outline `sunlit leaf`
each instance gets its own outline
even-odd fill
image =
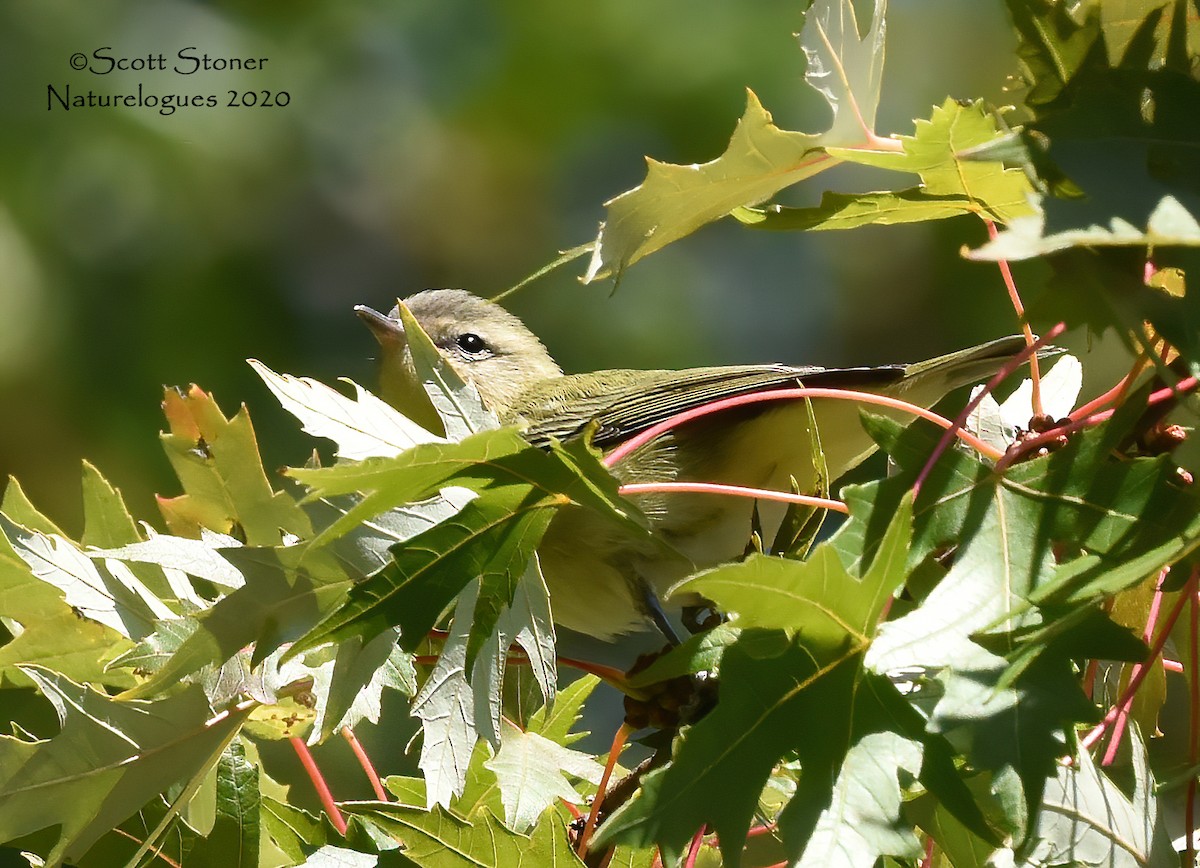
[[[514,831],[527,832],[547,808],[559,799],[578,805],[584,800],[568,779],[568,775],[597,784],[603,769],[590,755],[566,748],[533,732],[524,732],[509,724],[504,730],[500,750],[485,766],[496,774],[505,810],[505,824]]]
[[[825,133],[810,134],[780,130],[752,92],[748,93],[747,107],[723,155],[706,164],[685,166],[648,160],[648,173],[640,186],[611,200],[584,281],[619,275],[628,265],[740,207],[758,204],[783,189],[837,163],[819,148],[862,145],[872,136],[882,74],[886,0],[875,0],[873,17],[865,35],[860,35],[851,0],[816,0],[807,13],[800,41],[808,61],[805,81],[824,96],[832,111],[832,124]]]
[[[216,546],[222,543],[238,546],[237,540],[229,539],[216,542],[157,534],[147,540],[109,549],[96,549],[85,552],[88,556],[97,559],[110,559],[135,563],[155,564],[201,578],[227,589],[235,589],[245,584],[242,575],[221,554]]]
[[[401,805],[362,802],[346,804],[346,811],[361,821],[373,824],[403,844],[405,857],[423,868],[530,868],[553,865],[562,868],[584,868],[569,846],[564,828],[556,814],[547,815],[528,836],[508,830],[488,812],[483,812],[474,824],[469,824],[438,807],[427,811]]]
[[[263,469],[254,431],[245,407],[230,420],[223,415],[212,396],[193,386],[187,393],[167,388],[162,406],[171,430],[160,436],[165,450],[186,494],[170,499],[160,498],[159,504],[174,534],[199,538],[201,528],[237,536],[249,545],[278,545],[284,532],[303,538],[312,536],[309,520],[288,493],[273,490]]]
[[[331,658],[313,669],[315,678],[311,693],[316,697],[316,717],[309,743],[323,740],[342,727],[353,727],[363,720],[379,723],[383,689],[392,689],[411,696],[416,692],[416,676],[410,656],[396,645],[396,631],[385,631],[367,643],[356,637],[341,642],[331,650]]]
[[[823,812],[796,865],[800,868],[871,868],[882,855],[915,858],[921,856],[922,848],[912,829],[901,818],[901,787],[919,772],[922,759],[921,746],[893,732],[868,734],[848,751],[833,788],[831,806]]]
[[[156,701],[116,701],[46,670],[32,668],[25,670],[56,709],[62,730],[50,740],[31,742],[0,735],[0,840],[9,840],[51,825],[62,824],[49,860],[82,855],[94,841],[168,787],[197,775],[220,753],[246,717],[246,710],[237,710],[214,717],[201,689],[195,686]]]
[[[0,532],[6,536],[13,549],[38,579],[61,591],[67,604],[84,616],[103,624],[129,638],[140,638],[152,632],[156,618],[173,618],[176,614],[147,589],[136,576],[119,562],[97,565],[70,541],[62,537],[28,530],[0,515]]]
[[[256,360],[250,360],[250,365],[272,391],[283,407],[299,419],[307,433],[334,441],[339,458],[357,460],[372,457],[395,455],[419,443],[432,442],[440,439],[356,384],[351,383],[357,396],[352,399],[312,379],[277,374]]]
[[[735,613],[734,622],[746,627],[722,656],[719,700],[715,709],[691,727],[673,752],[672,764],[645,777],[640,794],[615,812],[602,828],[602,839],[642,846],[656,841],[667,859],[676,858],[689,838],[705,823],[719,834],[725,863],[735,865],[771,769],[788,752],[797,751],[806,770],[788,824],[810,830],[832,796],[833,779],[849,747],[849,731],[815,734],[803,721],[839,712],[847,720],[872,706],[859,696],[861,656],[883,603],[903,579],[910,513],[904,505],[897,512],[873,566],[860,580],[846,572],[828,544],[818,547],[808,563],[773,557],[720,568],[681,583],[680,588],[697,589]]]
[[[979,160],[974,153],[1005,135],[981,100],[967,105],[948,98],[941,106],[935,108],[929,120],[917,120],[914,135],[893,137],[904,146],[902,152],[871,151],[854,148],[828,148],[827,153],[842,160],[919,175],[923,184],[914,189],[856,194],[826,193],[817,208],[789,208],[776,205],[734,213],[740,221],[757,228],[779,230],[816,230],[847,229],[870,224],[895,224],[932,220],[971,213],[1004,222],[1033,211],[1029,198],[1035,193],[1024,172],[1018,168],[1006,168],[1001,162]]]
[[[1136,735],[1133,741],[1134,788],[1129,796],[1097,769],[1087,751],[1080,751],[1075,765],[1060,765],[1057,774],[1047,784],[1044,800],[1027,858],[1019,863],[1024,868],[1044,868],[1069,861],[1076,864],[1119,866],[1142,866],[1174,863],[1177,859],[1166,836],[1153,790],[1154,780],[1149,770],[1145,747]]]
[[[436,805],[448,806],[453,798],[462,793],[468,766],[478,737],[473,693],[466,674],[466,649],[475,597],[474,586],[470,585],[459,597],[450,631],[435,666],[412,703],[412,714],[421,719],[423,736],[419,764],[425,777],[427,806],[432,807]]]

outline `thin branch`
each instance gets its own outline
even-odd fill
[[[1099,659],[1091,659],[1085,669],[1083,681],[1083,690],[1089,701],[1093,696],[1094,686],[1098,671],[1099,663]]]
[[[1135,361],[1132,368],[1116,385],[1104,393],[1072,411],[1067,417],[1073,421],[1085,418],[1110,404],[1118,404],[1123,400],[1131,385],[1150,362],[1145,355],[1139,355]]]
[[[1026,319],[1025,310],[1007,260],[999,259],[997,263],[1013,306],[1021,325],[1028,346],[1033,346],[1035,339],[1032,330]],[[1038,358],[1031,355],[1030,362],[1031,396],[1032,414],[1036,416],[1044,415],[1041,391],[1041,381]],[[983,217],[990,240],[994,242],[998,237],[998,231],[992,218]]]
[[[924,855],[919,868],[931,868],[933,862],[933,858],[935,850],[935,842],[931,834],[926,839],[924,850]]]
[[[746,394],[712,402],[675,415],[649,428],[610,452],[603,460],[606,467],[610,467],[663,434],[687,422],[729,409],[749,404],[802,399],[823,398],[854,401],[888,407],[926,419],[945,429],[956,428],[953,422],[928,409],[892,397],[846,389],[799,387]],[[957,436],[988,457],[998,461],[1002,453],[959,427],[955,430]]]
[[[164,862],[172,868],[183,868],[180,864],[167,856],[162,851],[161,846],[152,846],[148,849],[152,856],[159,859]],[[134,842],[144,846],[145,842],[135,836],[115,826],[111,831],[116,834],[125,837]]]
[[[1034,359],[1038,350],[1065,331],[1066,325],[1060,322],[1050,329],[1043,337],[1028,344],[1025,349],[1008,360],[964,408],[944,434],[927,461],[913,486],[914,498],[940,457],[949,446],[953,436],[960,433],[970,415],[982,401],[985,396],[989,394],[1006,378],[1026,361]],[[1002,460],[997,460],[997,471],[1001,468]]]
[[[599,813],[608,784],[620,754],[630,736],[635,731],[628,724],[623,722],[614,735],[609,755],[586,821],[578,841],[577,850],[580,859],[584,859],[587,854],[588,844],[596,826]]]
[[[1150,670],[1148,665],[1158,658],[1166,641],[1188,598],[1196,593],[1196,584],[1200,571],[1194,570],[1174,607],[1168,615],[1144,663],[1135,667],[1128,684],[1115,705],[1110,709],[1101,722],[1085,735],[1080,741],[1081,748],[1090,749],[1098,741],[1117,718],[1122,708],[1130,704],[1135,693]]]
[[[1127,705],[1123,704],[1114,723],[1108,746],[1101,763],[1102,767],[1109,765],[1115,760],[1119,745],[1132,704],[1133,695]],[[1151,644],[1161,608],[1163,596],[1162,585],[1170,570],[1164,569],[1161,573],[1153,595],[1146,623],[1143,632],[1143,640],[1147,645]],[[1148,661],[1144,664],[1135,664],[1130,675],[1131,680],[1137,674],[1138,668],[1144,666],[1149,669],[1153,661]]]
[[[661,482],[659,483],[633,483],[624,485],[619,488],[619,493],[623,495],[658,493],[708,493],[794,503],[848,514],[847,504],[837,500],[781,491],[715,483],[695,482]]]
[[[1088,427],[1092,427],[1110,419],[1116,413],[1114,408],[1079,419],[1073,419],[1064,425],[1058,426],[1034,437],[1013,445],[996,466],[997,472],[1001,472],[1023,456],[1060,437]],[[1161,389],[1151,394],[1147,401],[1147,407],[1152,406],[1196,389],[1200,383],[1195,376],[1178,381],[1174,386]]]

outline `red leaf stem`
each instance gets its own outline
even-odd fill
[[[305,742],[301,738],[291,737],[289,741],[297,754],[304,769],[312,782],[326,814],[337,831],[344,837],[347,829],[347,824],[336,805],[328,786]]]
[[[1032,330],[1025,317],[1025,310],[1007,259],[998,259],[997,263],[1016,314],[1020,321],[1027,345],[1032,346],[1035,340]],[[1041,379],[1038,359],[1035,355],[1030,357],[1031,399],[1032,411],[1034,415],[1044,415],[1041,393]],[[985,217],[984,220],[990,240],[994,242],[998,237],[998,232],[994,221]]]
[[[365,750],[351,728],[347,726],[342,728],[341,734],[349,744],[355,756],[370,782],[376,796],[381,801],[388,801],[387,792],[383,786],[379,776]]]
[[[660,483],[633,483],[624,485],[619,488],[619,493],[623,495],[655,493],[709,493],[769,500],[801,504],[843,513],[849,513],[846,504],[838,500],[780,491],[714,483],[696,482],[662,482]]]

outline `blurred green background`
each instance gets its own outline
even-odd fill
[[[672,162],[705,161],[721,153],[752,87],[783,127],[816,131],[829,122],[823,100],[802,84],[804,60],[795,38],[805,4],[796,0],[657,0],[479,2],[242,2],[3,0],[0,20],[0,473],[17,475],[35,503],[71,531],[79,530],[79,459],[89,458],[126,493],[137,516],[158,521],[151,494],[178,492],[156,438],[162,385],[195,382],[214,392],[228,414],[249,403],[268,469],[302,461],[311,445],[243,361],[252,356],[281,371],[333,381],[338,375],[373,383],[372,340],[349,310],[357,302],[383,307],[424,287],[454,285],[493,295],[594,234],[604,200],[640,182],[645,155]],[[755,233],[726,221],[634,265],[618,288],[580,285],[581,260],[511,299],[568,370],[618,366],[679,366],[759,360],[833,364],[913,360],[1016,329],[995,267],[963,263],[958,249],[984,238],[980,222],[963,219],[927,226],[804,235]],[[1000,0],[908,0],[892,4],[879,132],[906,132],[948,95],[1006,103],[1014,40]],[[59,108],[47,86],[61,93],[216,95],[219,105],[163,113],[151,107]],[[165,54],[168,70],[99,74],[71,69],[70,57],[104,48],[115,58]],[[789,202],[815,202],[823,189],[863,189],[913,181],[838,169],[788,193]],[[171,70],[179,48],[216,58],[269,58],[262,71],[177,73]],[[287,107],[225,107],[230,91],[288,93]]]

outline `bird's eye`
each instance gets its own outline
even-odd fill
[[[456,342],[459,348],[466,353],[471,354],[478,354],[483,352],[488,349],[486,342],[478,335],[474,333],[465,333],[458,336]]]

